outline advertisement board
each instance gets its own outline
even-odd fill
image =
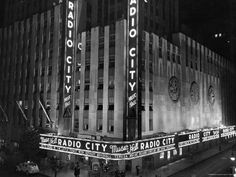
[[[235,126],[230,126],[222,128],[220,133],[220,137],[225,138],[231,138],[236,136]]]
[[[182,134],[179,134],[178,137],[178,147],[183,147],[195,144],[200,143],[200,131],[195,131],[197,132],[190,132]]]
[[[45,134],[41,134],[40,137],[41,141],[40,144],[40,148],[43,149],[56,151],[75,154],[79,155],[83,155],[91,157],[106,159],[117,160],[131,159],[148,155],[174,149],[174,135],[170,136],[161,137],[148,139],[144,140],[134,141],[109,142],[84,139],[74,138],[59,136]]]
[[[230,126],[230,127],[207,129],[199,131],[186,132],[153,138],[149,138],[135,141],[101,141],[89,139],[75,138],[62,136],[58,136],[50,134],[41,134],[40,137],[41,141],[40,144],[40,148],[43,149],[80,155],[97,158],[111,160],[129,160],[146,156],[167,151],[175,150],[179,149],[179,152],[181,152],[183,147],[185,147],[204,142],[217,139],[226,137],[231,138],[235,138],[235,126]]]
[[[71,116],[72,93],[72,81],[73,83],[72,75],[74,59],[74,53],[73,55],[74,47],[74,30],[75,26],[74,19],[74,9],[75,9],[73,0],[67,0],[66,5],[66,13],[65,36],[65,56],[64,83],[64,112],[63,117],[66,118],[70,118]]]
[[[128,83],[127,81],[128,87],[128,115],[131,116],[136,112],[135,107],[137,103],[136,99],[137,97],[137,77],[138,69],[137,71],[138,53],[138,0],[129,0],[128,9]]]
[[[219,129],[217,128],[218,129],[206,130],[202,131],[202,142],[211,141],[209,140],[219,139],[220,133]]]

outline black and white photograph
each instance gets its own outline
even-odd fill
[[[236,177],[236,0],[0,0],[0,177]]]

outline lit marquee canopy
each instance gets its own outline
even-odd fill
[[[106,159],[117,160],[131,159],[160,152],[174,149],[174,135],[143,140],[135,141],[129,141],[111,142],[83,139],[52,135],[48,134],[41,134],[40,148],[43,149],[56,151],[75,154],[78,155],[83,155],[91,157]]]
[[[219,128],[211,129],[205,129],[201,131],[183,132],[176,134],[161,137],[151,138],[135,141],[101,141],[60,136],[49,134],[41,134],[40,137],[41,140],[40,145],[41,149],[56,151],[91,157],[110,160],[128,160],[141,157],[172,150],[212,140],[222,138],[226,139],[230,138],[234,138],[236,135],[236,126],[230,126],[228,127]]]

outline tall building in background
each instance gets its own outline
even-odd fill
[[[182,33],[177,33],[179,28],[178,9],[178,1],[174,0],[147,1],[103,0],[67,0],[65,1],[11,1],[7,3],[5,25],[0,31],[0,51],[1,63],[0,85],[1,131],[0,138],[17,143],[25,127],[34,126],[46,132],[52,132],[60,136],[70,136],[75,138],[103,140],[108,142],[128,140],[139,140],[139,142],[146,138],[154,138],[171,134],[171,138],[163,141],[165,145],[171,145],[171,149],[157,150],[155,154],[149,150],[149,139],[141,148],[146,150],[145,154],[136,159],[113,161],[122,167],[128,166],[127,170],[134,170],[136,165],[155,168],[167,163],[174,159],[178,159],[196,149],[182,146],[179,155],[174,148],[173,133],[188,129],[198,131],[199,136],[193,138],[200,137],[199,129],[218,127],[223,124],[232,125],[227,113],[227,102],[225,96],[228,87],[223,83],[232,63],[204,45]],[[60,156],[64,161],[67,155],[60,152]],[[15,8],[20,9],[18,13],[10,13]],[[73,155],[71,161],[77,160],[79,156]],[[210,147],[212,143],[206,142],[204,147]],[[85,148],[92,149],[87,143]],[[88,157],[99,157],[94,154]],[[119,150],[112,149],[114,153]],[[34,4],[40,4],[34,8]],[[150,146],[154,143],[150,140]]]
[[[63,1],[59,0],[40,0],[42,1],[34,0],[19,0],[21,1],[15,0],[11,0],[9,1],[5,1],[4,16],[4,25],[6,26],[11,24],[15,22],[16,21],[20,21],[28,18],[33,16],[35,14],[44,12],[52,8],[59,3]]]
[[[204,0],[196,1],[192,0],[188,1],[181,0],[179,1],[180,13],[179,17],[180,25],[180,31],[186,34],[199,41],[210,48],[223,56],[231,62],[232,64],[225,76],[221,80],[226,82],[223,85],[227,86],[222,90],[227,94],[226,99],[229,106],[226,108],[227,117],[231,117],[231,123],[236,122],[234,118],[236,113],[233,105],[236,99],[234,96],[235,80],[235,35],[235,2],[230,0],[222,1],[218,0],[202,1]]]
[[[229,0],[223,2],[219,0],[213,0],[205,1],[201,0],[197,2],[192,0],[188,1],[180,0],[179,3],[180,12],[179,15],[179,19],[181,24],[180,27],[180,31],[182,31],[205,45],[209,46],[209,48],[230,59],[229,51],[230,47],[230,37],[231,31],[230,24],[234,22],[230,18],[230,7]]]
[[[148,2],[140,1],[140,10],[145,15],[141,16],[140,22],[143,23],[145,30],[167,36],[173,32],[177,32],[179,27],[179,23],[178,14],[179,13],[178,0],[167,0],[169,1],[159,0],[160,1],[149,0]],[[114,23],[119,20],[127,18],[127,0],[81,0],[81,7],[82,5],[80,23],[79,27],[80,31],[85,31],[91,29],[91,27],[102,26],[108,25]],[[55,6],[64,1],[62,0],[19,0],[21,1],[14,0],[6,1],[5,10],[4,8],[5,15],[4,22],[5,26],[14,23],[15,21],[19,21],[23,20],[32,16],[46,11],[51,9]]]

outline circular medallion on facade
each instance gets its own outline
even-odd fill
[[[191,83],[190,90],[190,95],[191,101],[195,104],[197,104],[199,101],[199,97],[200,99],[199,94],[199,88],[198,84],[194,81]]]
[[[213,105],[215,101],[215,91],[213,86],[209,86],[208,91],[208,99],[209,103]]]
[[[173,76],[172,76],[169,81],[168,88],[169,95],[172,101],[173,101],[177,102],[180,96],[180,83],[177,77]]]

